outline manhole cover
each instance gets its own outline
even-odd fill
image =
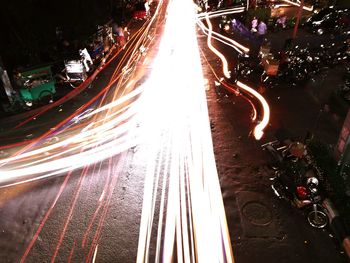
[[[269,208],[264,205],[264,204],[257,202],[248,202],[243,206],[242,210],[242,214],[248,219],[251,224],[261,226],[265,226],[270,224],[272,220],[272,214]]]

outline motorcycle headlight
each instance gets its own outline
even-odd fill
[[[324,30],[322,29],[318,29],[317,32],[318,35],[322,35],[324,32]]]
[[[227,24],[225,24],[224,29],[225,31],[229,31],[230,30],[230,26]]]
[[[310,189],[311,193],[316,194],[317,192],[317,188],[312,188]]]

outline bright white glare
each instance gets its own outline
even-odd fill
[[[167,19],[159,49],[147,86],[139,101],[144,105],[139,114],[141,134],[145,135],[143,140],[146,145],[147,153],[149,159],[146,176],[140,232],[137,262],[148,262],[150,243],[159,184],[164,186],[168,182],[166,194],[164,188],[161,189],[162,195],[160,211],[166,211],[165,220],[165,231],[162,230],[162,221],[158,223],[157,237],[164,237],[163,245],[159,245],[162,239],[158,239],[156,255],[157,261],[170,262],[176,257],[179,262],[232,262],[233,258],[219,182],[214,158],[210,127],[207,109],[203,75],[196,36],[195,24],[196,20],[194,4],[189,0],[174,0],[169,3],[167,14]]]

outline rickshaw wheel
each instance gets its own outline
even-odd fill
[[[46,90],[42,91],[39,95],[39,100],[41,104],[47,104],[52,103],[53,99],[53,94],[52,92],[48,90]]]

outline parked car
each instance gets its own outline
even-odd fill
[[[307,19],[305,25],[314,33],[321,35],[325,33],[338,33],[336,34],[342,33],[347,30],[350,26],[350,9],[346,8],[327,7],[322,9]]]

